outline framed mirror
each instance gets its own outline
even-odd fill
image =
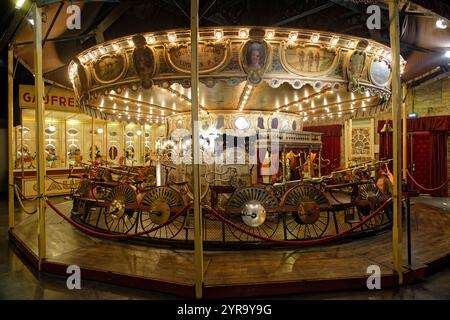
[[[278,127],[279,123],[278,118],[273,118],[271,122],[271,129],[278,129]]]
[[[113,146],[112,145],[109,149],[108,153],[111,160],[115,160],[116,159],[118,155],[118,151],[117,147]]]
[[[30,132],[30,129],[26,127],[19,127],[18,129],[18,133],[21,134],[26,134]]]
[[[45,130],[45,134],[48,135],[52,135],[56,133],[56,127],[53,125],[48,126]]]
[[[78,130],[74,128],[71,128],[67,130],[67,134],[71,136],[73,136],[77,135],[79,131]]]

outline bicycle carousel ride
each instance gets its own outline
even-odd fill
[[[314,162],[308,160],[314,152],[300,152],[296,156],[307,161],[297,168],[297,173],[289,172],[281,159],[280,174],[271,176],[271,183],[250,183],[253,167],[246,175],[238,174],[240,165],[223,165],[219,172],[205,166],[202,175],[202,211],[205,245],[212,247],[243,246],[255,244],[266,245],[307,245],[318,244],[340,239],[374,233],[388,228],[391,224],[392,214],[389,190],[382,191],[377,185],[375,173],[386,166],[389,161],[371,161],[348,168],[334,171],[329,175],[311,178],[304,169],[312,168],[311,172],[319,166],[319,160],[327,165],[320,157]],[[193,237],[193,210],[189,207],[193,197],[190,179],[189,165],[173,165],[173,149],[166,156],[161,158],[160,166],[164,184],[155,180],[157,166],[112,168],[104,165],[85,165],[85,174],[70,176],[80,180],[77,189],[73,191],[72,220],[101,234],[124,235],[119,237],[144,240],[150,243],[168,243],[181,246],[192,245]],[[299,175],[301,179],[288,181],[286,177]],[[175,176],[188,179],[176,181]],[[282,151],[282,160],[287,158]]]

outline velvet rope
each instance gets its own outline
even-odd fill
[[[436,191],[444,187],[445,185],[449,183],[450,179],[450,178],[447,178],[447,179],[444,183],[439,186],[435,188],[427,188],[418,183],[413,177],[409,171],[408,169],[407,172],[407,173],[412,182],[417,186],[424,191],[426,191],[431,192]]]
[[[227,219],[215,210],[210,207],[207,207],[210,212],[220,220],[224,223],[229,225],[238,230],[248,235],[261,240],[286,245],[312,245],[325,243],[336,239],[341,237],[346,234],[362,226],[368,221],[381,213],[381,212],[386,206],[392,202],[392,198],[390,198],[373,212],[357,224],[335,235],[327,236],[319,239],[303,240],[298,241],[294,240],[282,240],[274,239],[254,234],[240,227],[231,221]]]
[[[157,230],[173,222],[177,218],[183,214],[191,205],[188,204],[184,207],[177,213],[169,219],[164,223],[153,228],[145,231],[133,234],[113,234],[105,233],[93,230],[90,229],[74,221],[68,217],[63,213],[53,204],[46,198],[46,203],[62,218],[78,229],[91,235],[104,237],[107,238],[117,238],[121,239],[130,238],[143,235],[148,234]]]

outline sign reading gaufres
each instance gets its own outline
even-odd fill
[[[75,104],[75,99],[74,95],[72,91],[57,87],[45,86],[45,95],[44,100],[45,108],[49,110],[67,111],[74,112],[78,112],[79,110]],[[34,86],[30,85],[19,85],[19,104],[20,108],[35,108],[35,95]]]

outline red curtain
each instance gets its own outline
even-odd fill
[[[431,179],[430,184],[432,188],[436,187],[442,184],[446,181],[448,172],[447,167],[447,141],[448,133],[450,130],[450,116],[436,116],[432,117],[425,117],[421,118],[407,119],[407,132],[430,132],[431,140],[431,152],[430,156],[432,160],[431,173]],[[393,136],[391,132],[381,132],[382,129],[385,123],[388,123],[392,129],[392,120],[380,120],[378,123],[377,133],[378,131],[380,139],[379,143],[380,148],[379,159],[390,159],[393,155],[393,145],[392,147]],[[448,196],[448,186],[447,184],[440,189],[430,194],[434,196]]]
[[[335,168],[338,168],[340,165],[340,156],[341,152],[340,147],[340,138],[342,134],[342,125],[329,125],[325,126],[305,127],[304,126],[303,131],[317,132],[322,133],[321,139],[322,143],[322,159],[330,159],[330,165],[326,167],[322,168],[321,172],[323,175],[328,174]]]
[[[447,179],[447,139],[448,135],[447,132],[441,132],[431,132],[431,148],[432,152],[431,157],[432,169],[431,182],[431,186],[434,188],[443,184]],[[431,193],[431,195],[436,196],[440,196],[445,197],[448,195],[448,184],[445,184],[443,187],[436,191]]]

